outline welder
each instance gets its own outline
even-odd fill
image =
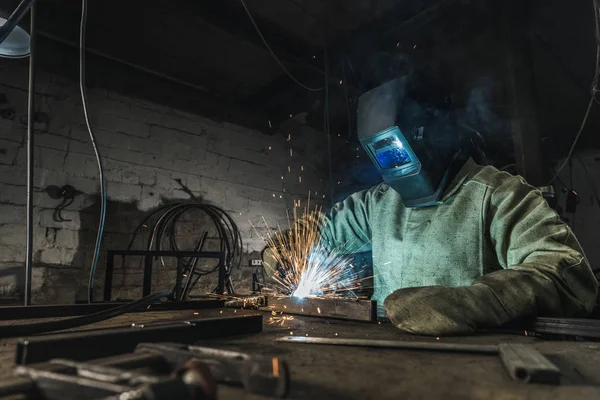
[[[413,75],[392,80],[363,94],[359,99],[358,120],[359,140],[383,178],[383,183],[352,195],[334,206],[326,217],[322,235],[329,248],[343,248],[347,254],[370,246],[373,254],[374,300],[395,326],[409,333],[431,335],[463,334],[496,327],[515,320],[537,317],[584,317],[590,313],[596,301],[598,283],[579,243],[571,230],[548,205],[540,192],[520,178],[486,165],[478,135],[460,124],[451,96],[431,80]]]

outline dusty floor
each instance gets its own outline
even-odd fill
[[[516,383],[509,378],[497,356],[467,355],[398,350],[339,347],[282,343],[275,342],[276,338],[290,335],[332,337],[353,338],[436,341],[436,338],[423,338],[399,335],[392,326],[296,316],[282,325],[270,322],[271,314],[264,313],[264,331],[258,334],[201,341],[205,345],[265,355],[278,355],[288,363],[291,371],[291,399],[431,399],[554,399],[600,399],[600,343],[545,341],[529,336],[492,335],[458,338],[440,338],[440,342],[452,342],[478,344],[496,344],[502,342],[530,343],[560,366],[566,376],[562,385],[557,387]],[[191,310],[163,313],[151,312],[132,314],[94,325],[96,327],[115,326],[169,319],[177,320],[233,314],[234,310],[199,310],[197,315]],[[0,340],[0,377],[10,376],[13,364],[15,339]],[[242,389],[220,387],[219,399],[261,399],[263,398],[245,394]]]

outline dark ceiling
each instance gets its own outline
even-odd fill
[[[240,0],[98,0],[88,2],[87,48],[94,53],[196,89],[210,102],[211,97],[222,106],[257,112],[263,121],[271,121],[271,128],[264,122],[264,130],[276,130],[277,123],[292,115],[308,115],[310,124],[322,127],[325,92],[308,92],[290,79],[272,57],[249,19]],[[287,69],[302,83],[313,88],[323,88],[326,78],[325,56],[327,61],[332,131],[347,130],[353,124],[347,117],[356,97],[368,84],[365,74],[366,62],[374,52],[383,47],[394,48],[400,37],[407,51],[413,51],[412,34],[415,28],[425,25],[447,13],[460,15],[459,21],[469,18],[483,0],[244,0],[268,43]],[[39,0],[38,5],[38,32],[44,38],[74,46],[78,43],[80,0]]]

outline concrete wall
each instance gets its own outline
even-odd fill
[[[226,209],[240,227],[244,242],[245,259],[256,257],[265,244],[253,230],[249,221],[261,228],[263,215],[271,227],[287,222],[286,209],[293,206],[294,200],[305,199],[309,190],[322,199],[325,183],[321,179],[321,170],[325,164],[323,136],[292,121],[273,137],[226,123],[215,122],[191,113],[121,95],[111,90],[92,88],[88,94],[91,119],[105,164],[108,196],[108,217],[96,285],[97,297],[102,291],[105,249],[125,249],[134,228],[148,212],[165,203],[190,199],[177,182],[178,178],[198,198]],[[37,81],[37,110],[42,113],[36,126],[35,189],[35,221],[33,289],[35,303],[72,303],[86,298],[88,272],[91,262],[99,211],[98,199],[99,183],[96,162],[84,123],[77,82],[63,77],[40,72]],[[0,94],[5,100],[0,109],[14,111],[14,118],[0,118],[0,297],[14,299],[22,295],[25,250],[26,158],[25,134],[26,130],[27,63],[20,61],[0,61]],[[138,260],[131,260],[122,268],[118,262],[114,280],[115,297],[136,298],[141,295],[142,271]],[[68,222],[55,222],[53,212],[60,201],[51,199],[43,190],[46,186],[68,184],[83,192],[63,213]],[[187,215],[177,233],[184,248],[191,246],[205,230],[216,236],[200,212]],[[174,264],[167,262],[166,267],[158,265],[152,289],[170,288],[174,281]],[[244,267],[233,275],[237,290],[248,291],[253,268]],[[216,285],[216,275],[202,279],[199,292]],[[217,241],[212,240],[204,250],[216,250]],[[135,247],[144,248],[141,240]]]

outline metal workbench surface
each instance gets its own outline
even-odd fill
[[[561,386],[551,386],[516,383],[509,378],[497,356],[441,353],[403,350],[278,343],[274,339],[288,335],[349,338],[424,341],[436,341],[436,339],[401,335],[391,325],[362,323],[298,316],[290,320],[279,321],[280,315],[274,317],[269,313],[264,313],[264,331],[259,334],[202,341],[202,345],[265,355],[278,355],[288,363],[291,371],[291,386],[290,399],[433,399],[437,398],[452,399],[600,399],[600,342],[544,341],[531,336],[519,335],[483,335],[471,337],[439,338],[440,342],[490,345],[504,342],[532,344],[557,365],[566,376]],[[129,314],[93,326],[101,327],[166,320],[178,320],[195,317],[236,314],[241,310],[218,310],[188,310],[157,313]],[[11,375],[15,339],[0,340],[0,377]],[[241,389],[220,387],[219,399],[262,399],[262,397],[245,394]],[[6,321],[1,324],[10,324],[15,322]]]

